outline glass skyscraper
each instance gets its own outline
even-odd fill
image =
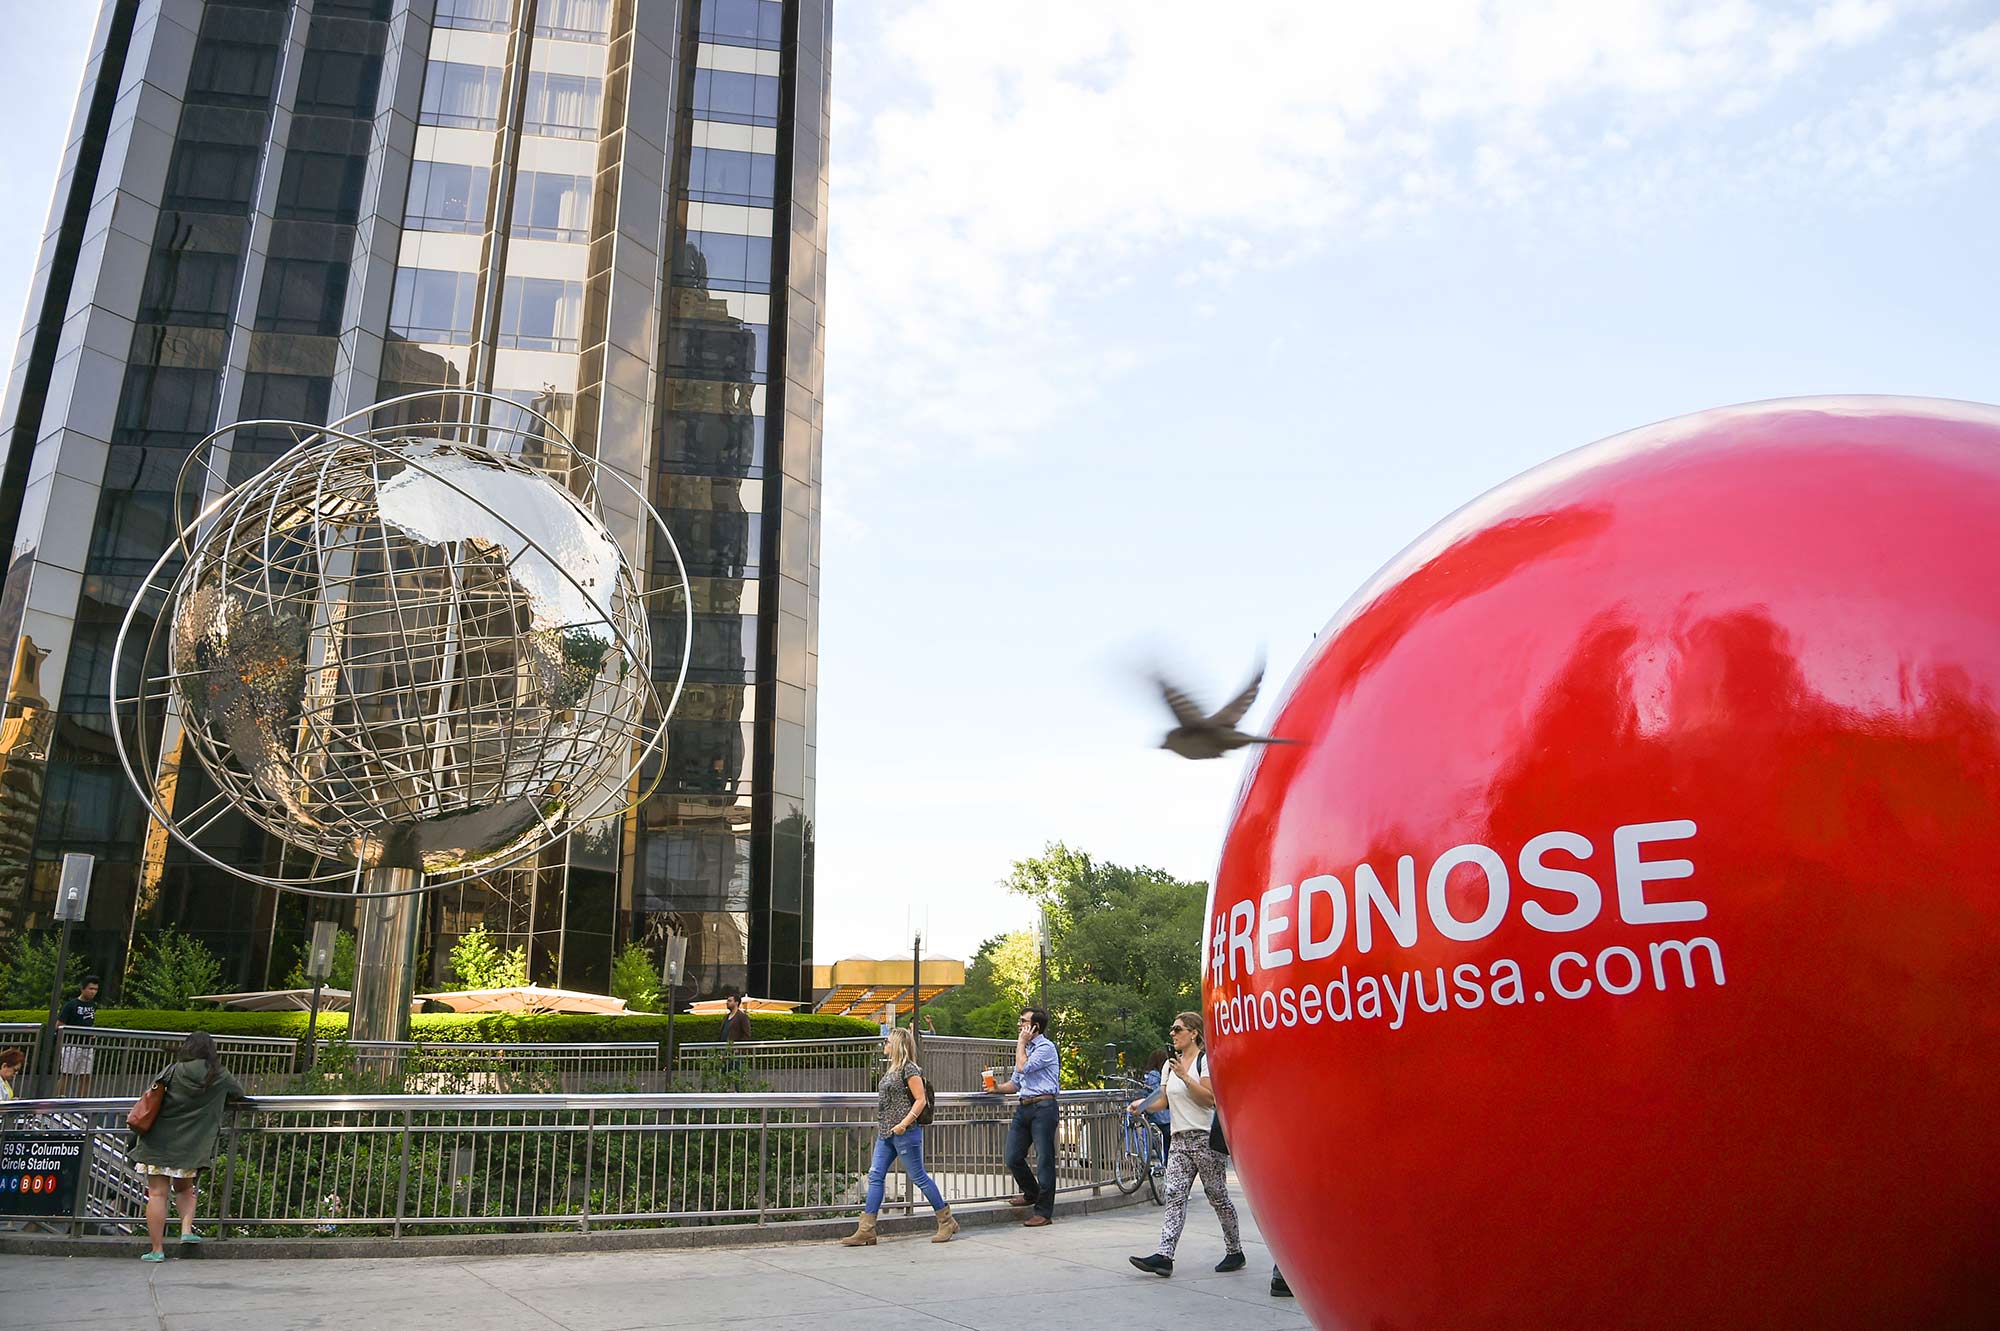
[[[481,388],[535,408],[650,494],[682,547],[694,593],[692,662],[656,793],[621,822],[430,902],[421,984],[442,983],[450,943],[479,925],[528,954],[534,980],[603,990],[617,946],[689,936],[687,998],[734,987],[778,998],[810,998],[829,0],[107,0],[94,40],[1,417],[0,529],[12,553],[0,601],[0,658],[9,681],[0,720],[0,946],[49,924],[62,853],[87,850],[99,860],[82,944],[91,965],[115,977],[135,936],[172,924],[200,937],[225,963],[225,984],[278,984],[313,919],[348,911],[251,887],[185,853],[153,824],[117,761],[107,723],[112,644],[141,574],[167,549],[175,528],[175,482],[192,447],[218,425],[263,418],[322,422],[404,394],[410,417],[440,410],[434,390]],[[202,835],[210,853],[259,865],[280,851],[245,820],[225,816]],[[239,431],[229,464],[240,481],[289,445],[285,432]],[[668,681],[683,648],[680,607],[660,607],[654,652]],[[173,798],[199,802],[210,793],[190,763]]]

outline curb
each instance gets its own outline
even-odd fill
[[[834,1241],[852,1231],[854,1215],[826,1219],[754,1224],[603,1230],[588,1232],[415,1235],[398,1238],[216,1238],[189,1250],[169,1241],[166,1249],[178,1259],[223,1260],[374,1259],[378,1258],[527,1255],[626,1251],[720,1249]],[[146,1245],[142,1237],[120,1236],[69,1237],[0,1233],[0,1255],[114,1258],[138,1252]],[[983,1203],[952,1211],[964,1230],[1017,1226],[1021,1212],[1002,1203]],[[1139,1194],[1122,1196],[1114,1190],[1105,1195],[1056,1202],[1056,1218],[1072,1218],[1122,1209],[1140,1202]],[[877,1231],[885,1237],[927,1235],[935,1231],[928,1210],[906,1216],[882,1216]]]

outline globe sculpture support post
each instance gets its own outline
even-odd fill
[[[692,616],[685,570],[664,522],[634,485],[575,448],[550,420],[503,397],[441,391],[390,400],[329,425],[251,421],[217,432],[192,453],[180,479],[180,535],[141,583],[113,653],[112,719],[121,760],[157,824],[197,858],[266,887],[354,902],[359,943],[350,1034],[361,1040],[407,1037],[422,894],[560,852],[571,830],[627,813],[659,782],[666,722],[686,675]],[[261,861],[221,856],[201,835],[232,811],[275,836],[284,848]],[[258,438],[289,429],[298,443],[231,488],[225,480],[249,470],[234,441],[252,426]],[[654,663],[653,638],[679,628],[679,663]]]
[[[350,1009],[349,1038],[358,1041],[405,1041],[409,1036],[420,909],[421,874],[410,868],[379,867],[371,870],[358,906],[356,962]]]

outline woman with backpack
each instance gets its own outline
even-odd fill
[[[1158,1252],[1128,1259],[1136,1269],[1166,1277],[1171,1276],[1175,1251],[1185,1223],[1187,1203],[1194,1179],[1200,1177],[1206,1195],[1221,1224],[1227,1252],[1215,1269],[1219,1274],[1239,1270],[1247,1263],[1240,1242],[1237,1211],[1228,1194],[1225,1159],[1211,1144],[1215,1099],[1209,1080],[1207,1058],[1202,1046],[1203,1023],[1198,1013],[1181,1012],[1169,1030],[1174,1053],[1162,1072],[1162,1088],[1156,1095],[1131,1102],[1126,1109],[1130,1115],[1167,1109],[1172,1122],[1165,1182],[1165,1214]]]
[[[883,1200],[887,1173],[891,1163],[899,1157],[912,1186],[923,1193],[937,1216],[937,1230],[931,1242],[946,1243],[960,1227],[943,1200],[941,1192],[924,1168],[922,1122],[932,1104],[921,1068],[915,1060],[915,1041],[909,1029],[897,1026],[888,1033],[885,1046],[887,1069],[879,1084],[876,1117],[877,1136],[862,1217],[855,1232],[841,1241],[842,1246],[874,1246],[877,1242],[877,1218]]]
[[[226,1101],[245,1097],[243,1089],[232,1073],[222,1067],[212,1035],[198,1030],[186,1036],[173,1065],[159,1079],[166,1091],[153,1125],[139,1136],[131,1157],[137,1172],[146,1177],[148,1190],[147,1223],[151,1247],[141,1260],[162,1261],[168,1192],[171,1185],[181,1222],[180,1243],[200,1243],[201,1237],[194,1229],[197,1176],[214,1162]]]

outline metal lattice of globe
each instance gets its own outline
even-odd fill
[[[237,488],[211,501],[154,570],[126,622],[118,652],[144,660],[138,691],[112,708],[128,770],[164,825],[198,854],[245,876],[298,890],[323,891],[370,868],[414,868],[430,888],[521,859],[581,822],[634,803],[637,766],[660,745],[670,709],[654,690],[648,602],[598,500],[597,483],[613,475],[580,455],[542,418],[523,412],[537,428],[500,428],[463,421],[355,429],[292,425],[301,442]],[[232,806],[297,850],[274,875],[217,860],[196,837]],[[174,727],[217,791],[194,809],[175,808]],[[658,517],[632,492],[641,531]]]

